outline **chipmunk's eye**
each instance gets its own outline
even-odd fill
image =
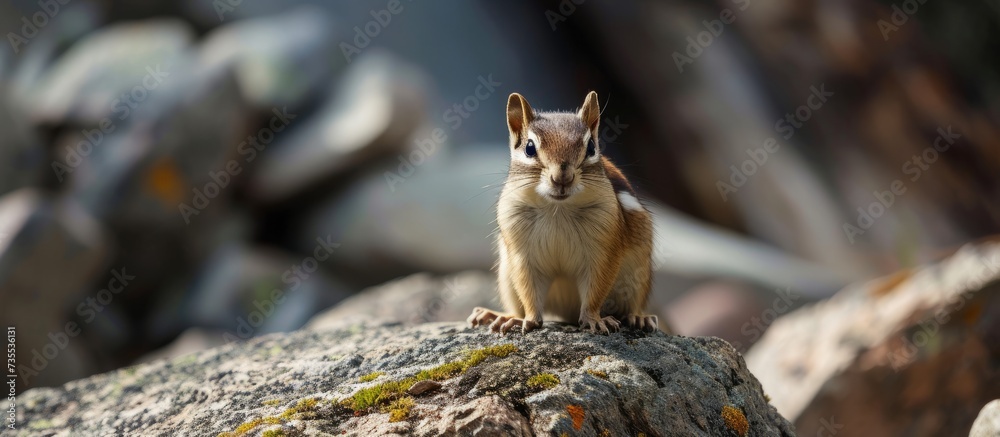
[[[526,156],[531,157],[535,157],[536,155],[536,147],[534,141],[529,139],[527,142],[526,146],[525,151]]]
[[[588,140],[586,155],[587,157],[591,157],[595,156],[596,152],[596,146],[594,141],[592,138]]]

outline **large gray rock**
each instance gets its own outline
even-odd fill
[[[61,56],[28,87],[18,89],[17,96],[32,116],[42,123],[57,124],[69,122],[87,126],[98,126],[103,119],[116,123],[144,102],[149,94],[156,93],[150,85],[156,86],[155,77],[148,79],[151,71],[175,72],[195,36],[187,24],[178,20],[167,19],[120,23],[94,32],[84,37]]]
[[[827,301],[806,307],[778,319],[747,355],[746,362],[770,394],[778,411],[794,422],[801,435],[817,435],[833,427],[849,434],[929,436],[966,435],[982,405],[1000,396],[1000,277],[1000,244],[968,245],[943,262],[848,287]]]
[[[54,200],[33,189],[25,188],[0,197],[0,309],[0,323],[18,328],[18,389],[42,385],[55,385],[96,372],[95,354],[77,337],[83,322],[67,329],[66,310],[77,311],[85,299],[94,295],[101,288],[88,289],[107,267],[109,247],[106,231],[79,206],[67,200]]]
[[[550,325],[525,337],[517,333],[504,338],[459,324],[426,324],[415,327],[371,324],[330,331],[305,331],[261,338],[167,361],[157,362],[72,382],[62,387],[30,390],[18,398],[19,429],[12,435],[218,435],[260,435],[279,428],[286,435],[617,435],[792,436],[794,430],[768,403],[759,384],[730,345],[716,338],[692,338],[628,331],[608,336],[585,334],[565,325]],[[414,379],[392,387],[424,370],[442,384],[425,383],[431,390],[415,396],[403,394]],[[390,394],[366,408],[361,399],[376,387]],[[396,397],[413,402],[411,407],[386,410],[379,406]],[[449,374],[442,364],[457,363]]]
[[[420,71],[386,53],[373,52],[355,62],[344,72],[344,76],[319,109],[309,117],[300,121],[301,125],[292,130],[287,137],[268,146],[251,178],[249,193],[262,202],[278,202],[325,181],[331,177],[354,169],[378,157],[398,153],[423,121],[426,97],[427,79]]]
[[[969,437],[994,437],[1000,434],[1000,400],[994,400],[984,407],[975,421],[970,432]]]
[[[274,16],[237,21],[215,30],[208,35],[199,50],[199,61],[210,68],[234,68],[241,93],[255,108],[266,111],[274,107],[290,106],[297,111],[304,103],[325,93],[332,78],[346,63],[337,46],[337,41],[343,39],[341,30],[323,10],[313,7],[299,7]]]
[[[271,333],[292,331],[301,327],[321,308],[327,308],[349,296],[352,289],[324,273],[325,264],[313,258],[309,261],[277,249],[267,249],[238,243],[224,245],[208,260],[190,287],[176,313],[150,323],[151,327],[168,327],[175,329],[191,326],[209,326],[229,333],[223,337],[244,339]],[[316,262],[321,267],[311,273],[303,269],[304,263]],[[167,335],[173,332],[160,332]]]

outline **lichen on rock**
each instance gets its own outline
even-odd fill
[[[525,336],[517,332],[504,337],[450,322],[409,327],[372,323],[338,329],[277,334],[200,353],[183,359],[145,364],[131,372],[117,371],[69,383],[62,387],[31,390],[23,394],[19,418],[24,430],[45,420],[46,435],[105,435],[110,434],[264,436],[325,435],[576,435],[726,435],[733,432],[733,422],[724,419],[724,408],[737,408],[744,416],[747,436],[794,435],[791,426],[768,404],[757,380],[749,373],[740,355],[726,342],[713,338],[691,338],[627,330],[610,336],[592,335],[569,325],[550,324]],[[407,394],[417,381],[434,381],[433,389]]]

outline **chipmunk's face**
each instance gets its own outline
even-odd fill
[[[599,180],[604,169],[600,164],[600,151],[597,134],[600,113],[596,93],[591,91],[587,97],[582,108],[576,113],[535,113],[523,97],[515,93],[508,98],[507,117],[511,140],[511,164],[508,184],[515,184],[515,188],[532,188],[541,197],[553,202],[563,202],[586,190],[588,185]]]

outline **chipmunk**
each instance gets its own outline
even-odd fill
[[[607,334],[620,328],[621,324],[652,331],[658,328],[657,316],[643,313],[651,291],[652,273],[653,226],[650,212],[643,207],[623,173],[602,155],[599,134],[600,110],[596,92],[590,91],[578,112],[535,112],[524,97],[516,93],[509,95],[506,112],[510,136],[511,167],[500,195],[497,210],[499,263],[498,268],[499,295],[507,312],[502,313],[481,307],[475,308],[467,321],[474,327],[489,323],[490,329],[504,334],[517,325],[526,333],[542,325],[544,311],[567,321],[578,320],[582,329]]]

